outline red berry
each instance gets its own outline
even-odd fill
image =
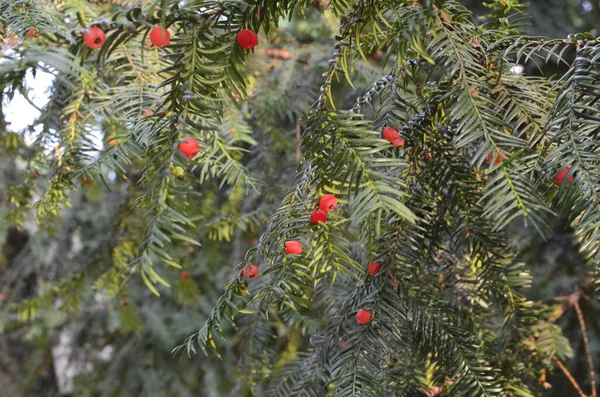
[[[394,147],[400,147],[404,146],[405,140],[403,138],[399,137],[399,138],[391,142]]]
[[[259,271],[257,267],[258,266],[252,265],[251,266],[247,266],[242,269],[242,276],[247,279],[251,279],[257,276]]]
[[[144,116],[146,117],[150,117],[154,115],[154,111],[152,109],[148,109],[144,111]]]
[[[319,222],[326,223],[327,219],[327,215],[326,214],[323,210],[319,209],[315,210],[310,216],[310,222],[314,224],[318,224]]]
[[[251,49],[255,47],[258,43],[258,39],[256,33],[249,29],[245,29],[240,31],[237,36],[237,41],[240,46],[245,49]]]
[[[81,182],[83,186],[88,186],[93,184],[92,180],[85,178],[81,180]]]
[[[337,200],[334,195],[330,194],[326,194],[321,197],[320,202],[320,209],[325,212],[329,212],[335,210],[338,204]]]
[[[393,289],[397,289],[400,285],[400,281],[394,278],[392,279],[390,279],[390,284]]]
[[[565,167],[567,168],[563,168],[557,175],[556,174],[555,181],[557,185],[561,185],[562,184],[564,179],[570,171],[572,169],[569,167]],[[571,184],[574,180],[574,176],[573,175],[568,179],[567,184]]]
[[[0,294],[0,302],[2,302],[6,301],[6,295],[2,294]]]
[[[31,37],[38,37],[39,35],[37,31],[36,32],[35,28],[31,28],[27,33],[28,36]]]
[[[347,343],[342,346],[342,350],[344,350],[350,347],[350,345],[351,344]]]
[[[359,309],[356,315],[357,322],[362,325],[369,323],[371,319],[371,313],[368,311],[363,309]]]
[[[189,272],[185,271],[184,270],[181,274],[181,278],[182,280],[186,280],[188,279],[190,275]]]
[[[369,264],[367,268],[369,273],[373,276],[377,275],[381,270],[382,266],[380,262],[374,262],[370,264]]]
[[[232,98],[235,100],[239,99],[239,97],[235,92],[231,92]]]
[[[502,162],[506,157],[506,153],[502,151],[501,151],[497,153],[496,157],[495,164],[498,164]],[[490,152],[487,157],[487,161],[491,164],[493,160],[494,153],[492,152]]]
[[[382,134],[383,138],[387,140],[392,143],[399,138],[400,138],[400,135],[398,131],[392,127],[387,127],[383,130]]]
[[[285,253],[288,254],[297,255],[301,253],[302,253],[303,248],[299,241],[293,240],[292,240],[285,243]]]
[[[38,178],[40,175],[37,171],[33,171],[30,175],[30,179],[34,180]]]
[[[179,149],[184,155],[185,156],[190,159],[194,157],[198,154],[199,150],[199,145],[193,138],[187,137],[183,139],[186,142],[183,142],[179,143]]]
[[[157,47],[162,47],[167,46],[170,42],[171,37],[170,32],[165,27],[155,26],[150,33],[150,40],[153,45]]]
[[[94,49],[98,49],[102,47],[106,41],[106,37],[104,31],[97,27],[90,27],[87,32],[83,34],[83,41],[89,48]]]

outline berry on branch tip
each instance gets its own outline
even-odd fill
[[[504,160],[506,159],[506,153],[502,151],[501,151],[496,154],[495,164],[499,164]],[[487,157],[487,161],[491,164],[493,160],[494,154],[494,152],[490,152]]]
[[[368,310],[360,309],[359,309],[356,315],[357,322],[361,325],[364,325],[369,323],[371,319],[371,314]]]
[[[84,186],[88,186],[92,185],[93,181],[87,178],[85,178],[81,180],[81,184]]]
[[[334,210],[336,209],[338,204],[337,200],[333,194],[326,194],[321,197],[319,206],[321,210],[325,212],[329,212]]]
[[[247,266],[242,269],[242,276],[247,279],[251,279],[257,276],[259,271],[257,266],[253,265],[249,266]]]
[[[169,45],[171,37],[170,32],[166,28],[159,26],[155,26],[150,33],[150,40],[153,45],[157,47],[163,47]]]
[[[392,127],[387,127],[383,130],[382,134],[383,138],[387,140],[391,143],[395,141],[400,138],[400,136],[399,131],[398,131]]]
[[[38,37],[39,35],[35,28],[31,28],[27,33],[28,36],[31,37]]]
[[[382,266],[380,262],[374,262],[370,264],[369,264],[367,268],[368,272],[373,276],[377,275],[381,270]]]
[[[561,170],[555,177],[555,181],[557,185],[562,185],[563,181],[570,171],[571,169],[570,167],[566,167]],[[570,175],[572,176],[567,180],[567,184],[571,184],[574,180],[574,175]]]
[[[296,255],[301,254],[303,249],[301,243],[296,240],[292,240],[285,243],[285,253],[288,254]]]
[[[399,138],[391,142],[394,147],[402,147],[404,146],[405,140],[403,138],[399,137]]]
[[[181,278],[182,280],[186,280],[188,279],[190,275],[189,272],[185,271],[184,270],[181,274]]]
[[[197,142],[192,138],[191,137],[187,137],[182,139],[186,142],[180,142],[178,147],[180,151],[184,154],[184,156],[190,159],[194,157],[198,154],[199,150],[199,146]]]
[[[86,30],[88,31],[83,33],[83,41],[89,48],[94,49],[98,49],[102,47],[106,41],[105,32],[101,29],[97,27],[91,27]]]
[[[251,49],[255,47],[258,43],[258,38],[255,32],[249,29],[245,29],[240,31],[237,36],[237,41],[240,46],[245,49]]]
[[[319,222],[326,223],[327,219],[327,214],[321,209],[317,209],[311,214],[309,219],[311,223],[316,224],[321,223]]]

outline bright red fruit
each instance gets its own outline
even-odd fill
[[[321,209],[317,209],[317,210],[313,212],[310,216],[310,222],[314,224],[318,224],[319,222],[326,223],[327,219],[327,216],[325,212]]]
[[[382,134],[383,138],[387,140],[392,143],[399,138],[400,138],[400,135],[398,131],[392,127],[387,127],[383,130]]]
[[[571,169],[570,167],[567,167],[563,169],[555,176],[555,181],[557,185],[561,185],[562,184],[564,179],[567,175]],[[567,184],[571,184],[574,180],[574,176],[573,175],[568,179]]]
[[[186,280],[188,279],[190,275],[189,272],[185,271],[184,270],[181,274],[181,278],[182,280]]]
[[[250,266],[244,267],[242,270],[242,276],[247,279],[251,279],[257,276],[259,271],[257,267],[258,266],[252,265]]]
[[[146,117],[150,117],[154,115],[154,111],[152,109],[148,109],[144,111],[144,116]]]
[[[382,266],[380,262],[374,262],[370,264],[369,264],[367,268],[368,272],[373,276],[377,275],[381,270]]]
[[[31,37],[38,37],[39,35],[37,31],[36,32],[35,28],[31,28],[27,33],[28,36]]]
[[[362,325],[369,323],[371,319],[371,313],[368,311],[363,309],[359,309],[356,315],[357,322]]]
[[[391,142],[394,147],[403,147],[405,142],[406,141],[402,138],[400,137]]]
[[[153,45],[157,47],[162,47],[167,46],[170,42],[171,37],[170,32],[165,27],[155,26],[150,33],[150,40]]]
[[[301,253],[303,249],[301,244],[297,241],[296,240],[292,240],[285,243],[285,252],[286,254],[290,254],[297,255]]]
[[[237,36],[237,41],[240,46],[245,49],[251,49],[255,47],[258,43],[258,39],[256,33],[249,29],[245,29],[240,31]]]
[[[184,155],[185,156],[190,159],[194,157],[198,154],[199,150],[199,145],[193,138],[187,137],[183,139],[186,142],[183,142],[179,143],[179,149]]]
[[[326,194],[321,197],[320,202],[320,209],[325,212],[329,212],[335,210],[338,204],[337,200],[334,195],[330,194]]]
[[[2,302],[6,301],[6,296],[4,294],[0,294],[0,302]]]
[[[94,49],[98,49],[102,47],[106,41],[106,37],[104,31],[96,26],[88,28],[86,33],[83,33],[83,41],[89,48]]]
[[[93,184],[92,180],[85,178],[81,180],[82,185],[85,186],[89,186]]]
[[[495,164],[499,164],[500,163],[506,158],[506,153],[502,151],[500,151],[496,156]],[[487,161],[491,164],[493,160],[494,153],[492,152],[490,152],[487,157]]]

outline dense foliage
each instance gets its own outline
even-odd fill
[[[488,1],[476,18],[466,6],[453,0],[333,0],[326,2],[304,0],[76,1],[0,0],[0,21],[4,27],[4,50],[0,74],[5,109],[21,97],[38,109],[36,117],[22,126],[1,114],[0,137],[1,240],[0,327],[4,334],[0,348],[15,357],[35,346],[26,363],[0,361],[14,393],[126,396],[248,395],[271,396],[480,396],[597,395],[594,357],[600,351],[597,294],[600,267],[599,42],[591,32],[555,39],[526,36],[521,31],[525,7],[514,0]],[[48,101],[31,99],[31,80],[40,75],[52,77]],[[324,207],[327,222],[310,221],[326,195],[335,195],[337,208]],[[181,146],[186,137],[200,144],[197,156]],[[72,363],[70,374],[58,363],[63,355]],[[168,27],[170,41],[153,29]],[[552,261],[539,260],[553,249]]]

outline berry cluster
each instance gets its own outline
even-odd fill
[[[496,152],[490,152],[487,157],[487,160],[489,164],[495,163],[496,165],[502,163],[508,157],[504,151],[498,151]],[[571,167],[565,167],[558,172],[555,177],[555,181],[556,185],[562,185],[567,175],[571,173]],[[571,184],[574,180],[574,175],[571,175],[566,182],[566,184]]]
[[[325,194],[320,199],[319,204],[319,208],[312,213],[309,218],[311,224],[327,223],[327,213],[336,209],[339,203],[333,194]],[[303,248],[300,242],[296,240],[291,240],[284,243],[284,253],[290,255],[298,255],[302,253]],[[241,272],[242,277],[249,280],[257,276],[259,272],[258,267],[253,264],[243,268]],[[368,324],[371,320],[371,313],[367,310],[361,309],[356,313],[356,318],[359,324],[363,325]],[[376,276],[381,271],[382,267],[381,262],[374,262],[368,265],[367,270],[372,276]],[[398,286],[392,282],[393,288]]]
[[[309,219],[311,223],[315,224],[322,223],[326,223],[327,219],[327,212],[333,211],[337,207],[338,203],[334,195],[330,194],[326,194],[321,197],[319,204],[319,208],[311,214]],[[303,248],[300,242],[296,240],[291,240],[284,243],[284,252],[289,255],[298,255],[303,252]],[[242,269],[242,276],[247,279],[255,278],[258,274],[258,269],[255,265],[251,265]]]
[[[390,142],[394,147],[400,147],[404,146],[405,141],[404,140],[400,135],[399,131],[395,129],[392,127],[387,127],[383,130],[382,134],[383,138]]]
[[[106,42],[106,33],[100,28],[95,25],[84,30],[82,37],[83,42],[89,49],[99,49],[103,47]],[[171,34],[168,29],[162,26],[155,26],[150,30],[149,38],[152,45],[156,47],[165,47],[169,45],[171,41]],[[237,42],[240,47],[247,50],[252,49],[258,45],[258,38],[255,32],[249,29],[245,29],[238,32],[237,37]],[[178,147],[184,156],[190,159],[196,156],[199,151],[199,145],[193,138],[185,137]],[[26,34],[30,37],[39,37],[38,31],[35,28],[31,28]],[[143,116],[150,117],[155,113],[149,108]],[[237,95],[232,93],[233,98],[237,100]]]

